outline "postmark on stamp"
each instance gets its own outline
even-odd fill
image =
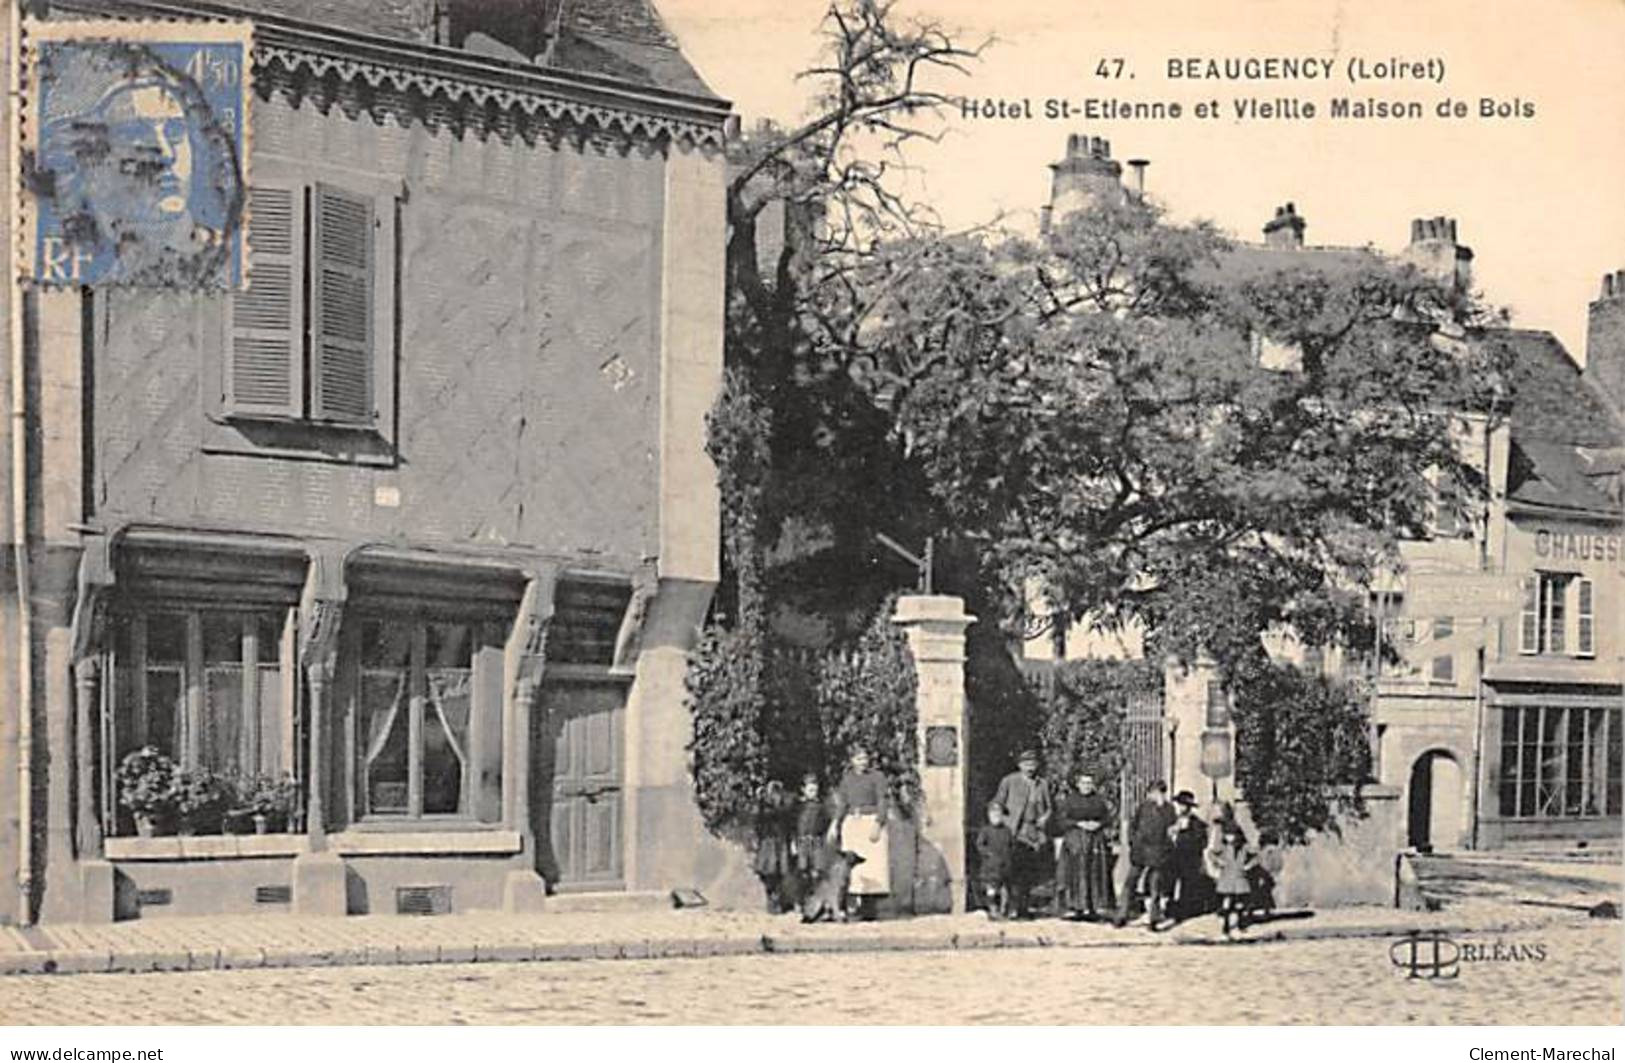
[[[51,285],[132,285],[204,290],[242,287],[252,29],[246,24],[155,22],[34,22],[28,27],[31,88],[27,175],[31,198],[24,273],[35,282]]]

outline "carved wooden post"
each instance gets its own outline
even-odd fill
[[[114,578],[111,562],[111,537],[104,536],[86,545],[80,560],[77,594],[71,628],[74,679],[74,765],[76,812],[73,829],[74,853],[79,866],[80,905],[79,919],[92,923],[112,922],[114,915],[114,871],[105,858],[105,825],[101,820],[96,783],[99,768],[96,747],[102,692],[102,655],[106,647],[107,602]],[[101,755],[111,758],[117,751],[105,748]]]
[[[545,884],[535,870],[535,840],[531,822],[530,766],[536,751],[531,748],[532,720],[537,707],[546,658],[546,640],[554,612],[559,566],[546,563],[532,572],[523,596],[509,646],[509,654],[514,663],[514,683],[505,735],[505,819],[523,838],[522,864],[509,872],[504,888],[504,908],[509,911],[532,911],[541,909],[545,896]]]
[[[325,792],[327,788],[328,772],[325,733],[328,723],[330,694],[336,672],[337,635],[343,608],[338,601],[312,600],[304,611],[300,655],[304,665],[308,691],[307,834],[312,853],[326,850]]]
[[[95,710],[100,698],[100,658],[90,654],[75,661],[76,701],[76,770],[77,780],[76,851],[80,859],[100,859],[104,854],[103,831],[98,814],[95,785],[96,769],[95,744]]]
[[[294,913],[316,915],[344,915],[347,911],[346,871],[342,860],[328,849],[325,807],[328,771],[325,735],[337,662],[338,638],[345,596],[344,555],[334,546],[312,552],[299,614],[299,659],[303,663],[307,685],[308,764],[306,829],[309,851],[295,859],[292,877]]]

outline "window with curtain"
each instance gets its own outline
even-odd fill
[[[378,614],[359,617],[354,646],[355,694],[350,720],[356,751],[354,774],[355,815],[358,819],[443,817],[490,820],[500,811],[500,769],[502,626],[476,620]]]

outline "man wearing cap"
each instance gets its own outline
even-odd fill
[[[1196,798],[1189,790],[1182,790],[1173,798],[1176,814],[1170,833],[1173,849],[1170,915],[1177,919],[1186,919],[1201,913],[1206,905],[1210,884],[1204,872],[1204,856],[1208,842],[1207,825],[1195,815]]]
[[[1002,778],[993,800],[1005,810],[1006,820],[1016,838],[1012,875],[1011,904],[1015,918],[1025,917],[1028,913],[1030,891],[1043,871],[1043,855],[1048,846],[1047,828],[1052,812],[1052,801],[1048,783],[1037,775],[1038,755],[1034,749],[1025,749],[1017,756],[1018,769]]]
[[[1168,801],[1166,783],[1158,779],[1147,786],[1146,799],[1138,806],[1130,822],[1130,874],[1123,890],[1122,901],[1115,924],[1120,927],[1127,924],[1135,893],[1143,893],[1146,909],[1145,920],[1153,931],[1160,928],[1173,858],[1173,844],[1170,832],[1177,816]]]

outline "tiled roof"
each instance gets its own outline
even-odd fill
[[[1496,329],[1485,334],[1510,345],[1514,356],[1511,370],[1513,393],[1511,420],[1513,450],[1506,488],[1510,500],[1530,505],[1619,515],[1619,471],[1625,446],[1625,426],[1620,423],[1553,334],[1540,330]]]
[[[1547,331],[1521,329],[1490,329],[1485,335],[1509,344],[1514,352],[1512,375],[1513,402],[1512,423],[1514,437],[1533,438],[1603,449],[1625,445],[1625,427],[1611,411],[1557,339]]]
[[[1573,445],[1536,438],[1519,438],[1514,435],[1507,487],[1508,498],[1513,501],[1546,508],[1617,514],[1622,511],[1618,500],[1605,493],[1613,481],[1611,477],[1592,475],[1583,453]]]
[[[1301,268],[1315,271],[1328,272],[1360,269],[1377,263],[1380,259],[1376,251],[1368,248],[1309,246],[1288,249],[1254,244],[1235,244],[1221,256],[1218,267],[1229,276],[1242,279],[1261,277],[1280,270]]]
[[[714,100],[718,99],[686,60],[650,0],[449,0],[348,0],[160,0],[152,6],[175,12],[193,10],[201,14],[288,21],[315,29],[329,29],[421,45],[435,45],[437,7],[450,12],[454,41],[471,50],[522,62],[541,61],[550,69],[610,78],[626,84]],[[120,6],[120,0],[71,0],[63,6],[84,8]],[[484,39],[484,47],[468,44],[470,35]]]

